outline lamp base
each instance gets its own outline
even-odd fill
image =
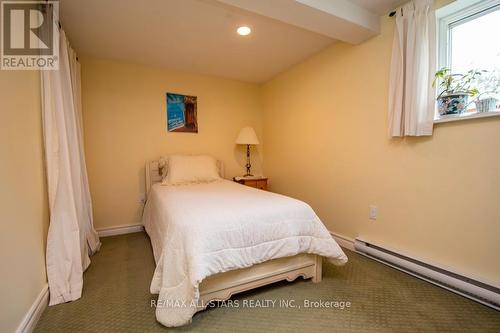
[[[246,171],[246,175],[245,173],[244,177],[248,177],[253,176],[250,172],[251,168],[250,157],[250,146],[251,145],[247,144],[247,151],[246,158],[247,156]]]

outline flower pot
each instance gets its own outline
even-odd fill
[[[437,99],[438,105],[438,111],[441,116],[446,115],[460,114],[464,112],[468,104],[468,100],[469,94],[465,93],[452,93],[454,94],[449,94],[441,96]]]
[[[476,106],[476,110],[478,113],[482,112],[486,112],[490,111],[495,110],[497,100],[494,98],[490,98],[492,97],[474,101]]]

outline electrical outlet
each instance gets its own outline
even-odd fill
[[[372,220],[376,220],[378,215],[378,207],[374,205],[370,205],[369,208],[369,219]]]
[[[144,205],[146,201],[145,193],[140,193],[138,197],[138,203]]]

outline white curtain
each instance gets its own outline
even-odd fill
[[[436,41],[435,22],[435,14],[432,0],[414,0],[397,9],[395,17],[396,23],[392,53],[389,95],[389,133],[391,137],[404,136],[411,136],[432,135],[435,106],[435,91],[432,86],[432,82],[436,68],[436,56],[435,45]]]
[[[48,232],[46,262],[51,305],[72,301],[81,297],[83,282],[83,272],[90,264],[89,255],[99,250],[100,242],[93,225],[91,201],[84,154],[81,106],[80,65],[62,29],[59,40],[59,70],[42,70],[42,101],[45,149],[50,210],[50,223]]]

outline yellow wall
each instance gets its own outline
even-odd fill
[[[46,284],[45,263],[45,242],[48,223],[48,206],[46,192],[42,139],[39,73],[34,71],[1,71],[0,72],[0,233],[1,278],[0,291],[2,302],[0,302],[0,332],[14,332],[31,306]]]
[[[86,153],[96,228],[140,223],[142,207],[138,202],[139,195],[144,192],[144,163],[168,153],[208,153],[225,162],[226,178],[244,174],[244,147],[236,147],[234,142],[240,129],[245,126],[253,126],[262,142],[262,117],[258,86],[253,84],[126,63],[85,57],[82,61],[82,96]],[[199,133],[168,133],[166,129],[166,91],[198,96],[198,121]],[[254,154],[255,173],[259,173],[260,155]]]
[[[436,125],[434,136],[425,138],[389,139],[387,135],[387,103],[389,70],[393,31],[393,19],[383,17],[382,22],[382,34],[358,46],[339,43],[285,72],[266,84],[263,89],[265,155],[264,166],[272,190],[302,199],[311,204],[330,230],[351,237],[362,236],[367,239],[493,282],[500,283],[500,267],[498,263],[500,226],[500,117]],[[368,219],[368,207],[371,203],[379,206],[379,218],[374,223]]]

